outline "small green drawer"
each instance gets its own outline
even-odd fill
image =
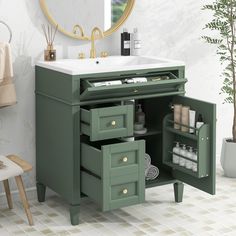
[[[103,179],[107,178],[111,178],[122,175],[127,175],[133,173],[139,173],[141,179],[144,178],[144,165],[145,143],[144,139],[139,141],[127,142],[123,142],[113,143],[116,142],[111,140],[112,144],[100,145],[100,143],[95,144],[91,144],[81,143],[81,166],[85,169],[91,172],[99,177]]]
[[[101,209],[104,211],[140,203],[144,202],[145,190],[145,172],[144,168],[145,140],[141,140],[137,141],[100,145],[94,143],[90,145],[81,142],[81,165],[84,171],[82,172],[81,181],[81,191],[100,205]]]
[[[134,108],[133,105],[125,105],[121,106],[116,106],[101,108],[97,108],[88,110],[81,107],[81,132],[86,135],[90,136],[90,141],[95,141],[115,138],[131,136],[133,135],[133,124],[134,116],[133,112]]]
[[[144,177],[141,181],[138,173],[126,175],[119,176],[115,178],[109,179],[100,179],[82,170],[81,175],[81,191],[95,201],[100,207],[102,211],[106,211],[123,207],[141,203],[145,202],[145,184]]]

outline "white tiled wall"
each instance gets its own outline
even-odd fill
[[[184,60],[186,64],[189,82],[187,86],[187,95],[193,97],[218,103],[217,153],[220,153],[221,137],[231,136],[231,114],[232,110],[230,105],[222,105],[223,100],[219,95],[220,86],[221,82],[219,78],[221,69],[213,48],[203,43],[200,38],[202,34],[202,30],[204,23],[208,20],[210,15],[201,11],[201,6],[208,1],[182,0],[136,0],[136,6],[126,25],[129,31],[138,26],[142,40],[142,54]],[[13,31],[12,48],[14,59],[14,70],[18,101],[18,105],[7,108],[0,109],[0,153],[3,154],[15,153],[20,155],[35,166],[35,102],[34,91],[35,87],[34,76],[34,63],[42,57],[45,44],[41,28],[41,24],[47,22],[41,11],[38,0],[0,0],[0,20],[4,20],[9,24]],[[58,34],[56,40],[58,51],[58,57],[76,57],[79,51],[84,51],[88,54],[90,46],[88,42],[82,42],[70,39]],[[120,50],[120,32],[118,32],[111,37],[97,43],[98,50],[106,50],[113,54],[119,54]],[[35,171],[33,171],[30,178],[25,178],[27,188],[35,185]],[[0,29],[0,40],[7,39],[6,31]]]

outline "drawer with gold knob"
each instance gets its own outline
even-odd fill
[[[132,136],[133,134],[133,115],[134,117],[133,111],[134,109],[132,105],[125,105],[121,106],[115,106],[96,108],[89,109],[81,108],[81,132],[86,135],[90,136],[90,141],[95,141],[121,137]]]
[[[135,173],[141,171],[141,168],[144,168],[144,166],[145,141],[141,140],[129,142],[122,142],[118,140],[113,140],[109,141],[105,141],[97,143],[81,143],[81,166],[87,170],[100,177],[103,178],[113,177],[121,175],[126,175],[131,173]]]
[[[101,144],[92,143],[88,144],[84,143],[81,144],[81,165],[82,169],[81,184],[81,191],[100,205],[103,211],[109,210],[143,202],[145,193],[144,159],[145,147],[145,141],[143,140],[128,142],[121,142],[112,140],[112,144],[107,143]]]

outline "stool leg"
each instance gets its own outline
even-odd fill
[[[7,201],[9,208],[10,209],[14,208],[13,207],[13,204],[10,190],[9,185],[9,184],[8,180],[3,180],[4,187],[6,195]]]
[[[16,176],[15,178],[18,188],[21,200],[26,213],[28,219],[29,225],[33,225],[33,221],[32,214],[31,214],[29,205],[25,191],[23,183],[21,176]]]

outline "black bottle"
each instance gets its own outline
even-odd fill
[[[121,35],[121,55],[124,56],[130,56],[130,33],[128,33],[127,29],[124,28],[123,33]]]

